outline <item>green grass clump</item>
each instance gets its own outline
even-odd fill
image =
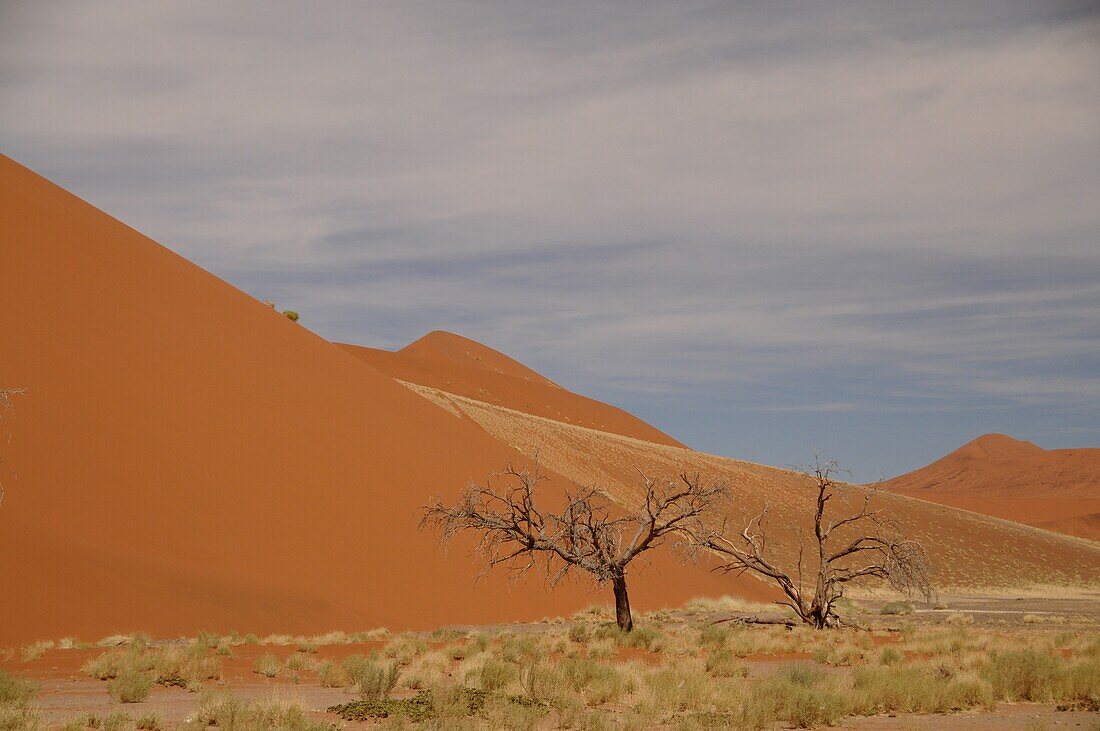
[[[128,668],[123,670],[112,680],[108,684],[108,692],[120,703],[136,703],[144,700],[149,696],[155,680],[147,673],[136,669]]]
[[[886,647],[881,652],[879,656],[879,663],[883,665],[893,665],[903,660],[903,655],[899,650],[893,647]]]
[[[586,644],[591,639],[592,633],[588,625],[583,623],[574,623],[570,628],[568,634],[570,640],[579,644]]]
[[[31,682],[12,677],[4,671],[0,671],[0,731],[31,731],[39,728],[41,721],[39,713],[28,705],[37,693],[37,686]]]
[[[253,664],[253,672],[267,677],[272,678],[278,674],[282,667],[280,662],[276,656],[270,653],[265,653],[256,659]]]
[[[221,729],[240,729],[244,730],[261,729],[278,729],[282,731],[334,731],[337,727],[333,724],[313,720],[301,704],[289,701],[274,701],[263,703],[247,703],[230,694],[220,693],[205,696],[200,702],[199,707],[193,716],[193,722],[201,728],[215,726]]]
[[[13,677],[0,669],[0,706],[10,707],[27,705],[37,692],[37,686],[32,682]]]
[[[746,677],[748,673],[746,665],[725,646],[712,650],[708,655],[705,662],[706,673],[714,677]]]
[[[489,691],[495,691],[503,688],[518,678],[518,674],[514,666],[490,657],[474,674],[482,690]]]
[[[365,700],[378,700],[387,698],[396,685],[400,672],[396,662],[387,664],[376,663],[372,662],[362,668],[357,685],[360,696]]]
[[[699,644],[704,646],[711,645],[724,645],[730,636],[729,630],[719,625],[711,624],[706,626],[700,631],[698,640]]]
[[[798,665],[783,670],[762,680],[753,687],[741,711],[741,725],[747,728],[758,729],[770,728],[776,721],[783,721],[797,728],[811,728],[824,725],[834,725],[849,712],[848,702],[832,681],[820,670],[808,665]]]
[[[1047,702],[1056,699],[1061,693],[1065,685],[1062,660],[1053,655],[1031,649],[1001,653],[994,652],[979,670],[980,676],[991,685],[996,696],[1001,699],[1040,702]]]
[[[649,651],[659,651],[661,648],[661,642],[662,638],[661,634],[651,627],[646,626],[642,627],[636,627],[630,632],[620,632],[617,639],[621,647],[643,649]]]
[[[889,665],[884,667],[857,668],[853,673],[853,713],[859,715],[872,715],[891,712],[946,713],[975,708],[993,709],[997,701],[989,685],[970,677],[957,677],[951,669],[944,666],[909,666]]]
[[[400,716],[414,723],[427,720],[434,715],[432,693],[425,690],[410,698],[400,699],[365,699],[328,707],[327,712],[336,714],[346,721],[363,721],[394,716]]]
[[[163,720],[158,714],[152,713],[146,713],[136,719],[135,727],[141,731],[165,731],[166,726]]]

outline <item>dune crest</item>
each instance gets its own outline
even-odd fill
[[[346,344],[340,344],[350,353],[397,380],[440,390],[557,421],[636,438],[663,445],[684,446],[677,440],[622,409],[569,391],[512,358],[473,340],[447,332],[435,331],[395,352]]]
[[[1094,540],[1100,540],[1100,526],[1093,515],[1100,511],[1100,449],[1064,449],[1046,450],[1032,443],[1001,434],[986,434],[926,466],[882,483],[885,490]]]

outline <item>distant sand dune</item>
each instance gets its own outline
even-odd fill
[[[974,440],[927,466],[885,482],[884,489],[930,501],[1012,520],[1054,531],[1100,541],[1100,522],[1095,518],[1100,511],[1100,449],[1073,449],[1045,450],[1031,443],[1000,434],[988,434]]]

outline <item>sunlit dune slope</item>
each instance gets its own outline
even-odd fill
[[[798,547],[797,530],[811,537],[812,486],[805,477],[789,471],[577,427],[412,384],[411,388],[438,403],[481,424],[490,433],[529,456],[538,451],[543,465],[578,482],[595,482],[627,501],[637,496],[638,470],[657,476],[692,471],[729,485],[735,498],[729,509],[730,526],[739,529],[768,504],[773,548],[792,565]],[[989,517],[961,511],[882,491],[875,500],[913,537],[921,541],[931,556],[940,590],[1007,589],[1053,584],[1094,588],[1100,584],[1100,545]],[[865,488],[852,485],[846,492],[853,501],[861,501]]]
[[[988,434],[974,440],[927,466],[885,482],[882,487],[893,492],[1094,540],[1100,540],[1100,521],[1095,517],[1100,511],[1100,449],[1071,449],[1045,450],[1032,443],[997,434]]]
[[[340,346],[391,377],[559,421],[672,446],[683,446],[680,442],[621,409],[566,390],[506,355],[467,338],[447,332],[435,331],[396,352],[349,345]]]
[[[453,497],[467,482],[521,456],[467,418],[457,418],[363,362],[7,158],[0,158],[0,312],[0,385],[27,387],[3,425],[12,433],[4,442],[6,498],[0,508],[0,645],[41,637],[97,638],[112,632],[140,630],[162,636],[208,630],[315,632],[330,629],[433,627],[450,623],[527,619],[567,612],[605,597],[578,583],[549,594],[539,578],[512,586],[504,575],[477,582],[465,543],[442,556],[433,536],[417,531],[417,510],[437,491]],[[664,558],[653,566],[653,580],[634,582],[634,603],[644,610],[723,590],[728,585],[701,568],[675,572]]]

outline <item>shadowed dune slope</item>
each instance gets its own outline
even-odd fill
[[[568,391],[511,358],[477,342],[451,333],[435,331],[396,352],[341,344],[347,351],[395,379],[437,389],[558,421],[671,446],[685,446],[673,438],[621,409]]]
[[[1100,528],[1095,515],[1100,512],[1100,449],[1071,449],[1045,450],[1032,443],[999,434],[987,434],[974,440],[927,466],[885,482],[882,488],[901,494],[1094,540],[1100,540]]]
[[[421,386],[409,386],[426,397],[476,421],[490,433],[529,456],[538,450],[543,465],[577,482],[597,481],[626,503],[637,497],[636,469],[664,475],[687,471],[729,484],[734,498],[728,510],[730,527],[739,530],[768,504],[771,545],[790,567],[794,565],[797,548],[797,529],[812,537],[813,486],[806,477],[793,472],[676,447],[657,445],[626,437],[574,426]],[[896,519],[907,534],[922,542],[934,563],[937,584],[941,590],[1021,589],[1051,584],[1095,589],[1100,583],[1100,546],[1014,523],[884,492],[877,496],[878,505]],[[859,504],[867,488],[854,485],[844,492],[850,504]],[[845,498],[839,496],[833,507],[838,509]]]
[[[3,424],[12,434],[3,446],[7,495],[0,509],[0,644],[70,635],[92,640],[110,633],[140,630],[162,636],[206,630],[315,632],[330,629],[434,627],[451,623],[529,619],[566,612],[609,598],[579,583],[548,592],[539,578],[513,585],[502,575],[474,583],[478,568],[462,544],[441,555],[433,536],[417,531],[417,510],[433,494],[455,495],[468,482],[520,456],[468,418],[460,418],[415,394],[388,376],[12,161],[0,156],[0,312],[0,384],[28,388]],[[676,571],[662,558],[651,581],[635,580],[632,597],[641,610],[727,590],[728,583],[702,569]]]

